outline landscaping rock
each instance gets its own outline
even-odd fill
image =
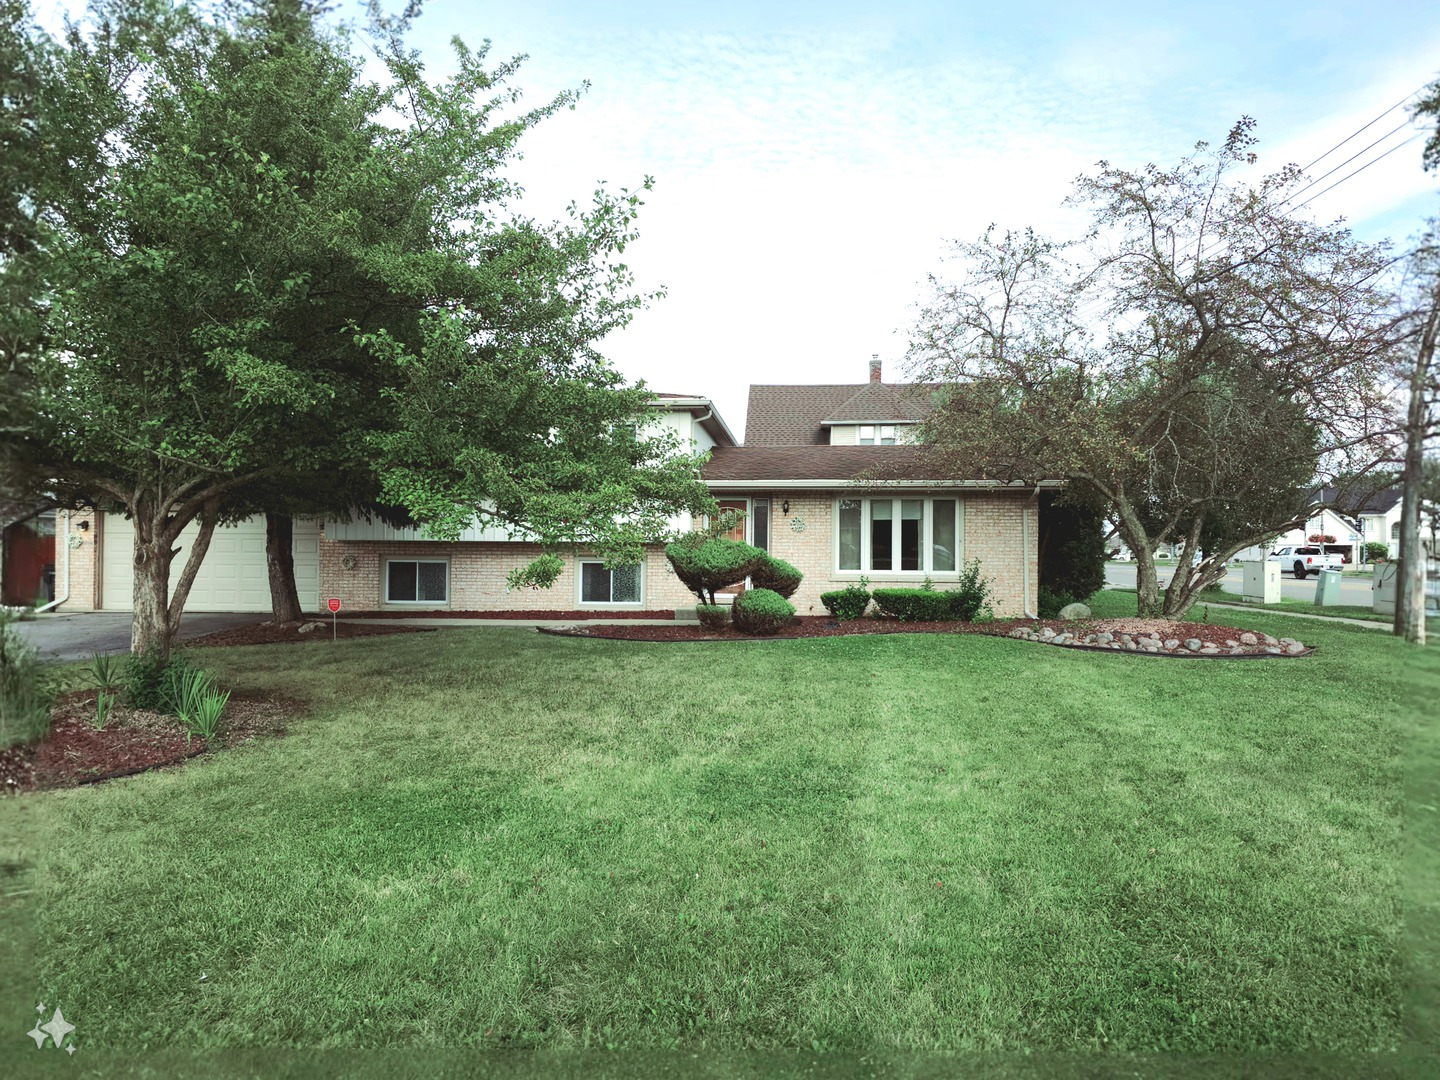
[[[1282,655],[1282,650],[1277,646],[1266,646],[1264,651],[1268,654],[1273,655]]]
[[[1184,647],[1191,652],[1199,652],[1203,643],[1198,639],[1192,638],[1186,640],[1184,643]]]
[[[1163,644],[1166,650],[1174,650],[1179,648],[1181,643],[1178,639],[1171,638],[1165,640]]]
[[[1058,612],[1058,617],[1063,620],[1085,619],[1091,617],[1092,611],[1086,604],[1077,602],[1065,606]]]
[[[1304,647],[1302,643],[1295,641],[1286,647],[1286,652],[1292,655],[1298,654],[1304,652]]]
[[[1108,632],[1102,632],[1095,636],[1096,643],[1107,645],[1110,644],[1114,641],[1114,636]]]
[[[1279,640],[1268,634],[1263,635],[1263,639],[1268,646],[1277,646],[1280,644]]]
[[[1259,643],[1255,634],[1246,632],[1240,635],[1239,641],[1241,645],[1253,646]]]

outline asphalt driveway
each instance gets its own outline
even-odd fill
[[[94,653],[117,654],[130,652],[132,615],[122,612],[85,612],[69,614],[45,614],[16,624],[22,637],[33,643],[43,659],[64,661],[87,659]],[[221,630],[266,621],[267,615],[259,613],[195,613],[182,616],[179,638],[183,641]]]

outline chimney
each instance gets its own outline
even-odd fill
[[[869,369],[869,381],[872,383],[878,383],[882,381],[882,364],[878,354],[872,354]]]

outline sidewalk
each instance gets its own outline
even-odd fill
[[[1393,628],[1389,623],[1372,621],[1340,616],[1330,616],[1301,612],[1287,611],[1263,608],[1254,605],[1220,602],[1202,599],[1195,602],[1197,605],[1204,604],[1210,607],[1247,611],[1263,615],[1274,615],[1301,618],[1348,625],[1369,629],[1389,631]]]

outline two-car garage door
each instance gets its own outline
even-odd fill
[[[186,604],[186,612],[267,612],[271,610],[265,554],[265,518],[257,517],[234,525],[217,527]],[[133,525],[121,514],[105,514],[102,535],[101,607],[105,610],[131,610],[133,602]],[[297,520],[294,526],[294,554],[296,581],[302,608],[310,613],[319,609],[319,523]],[[180,549],[172,565],[172,589],[181,572],[199,527],[193,524],[183,531],[176,546]]]

